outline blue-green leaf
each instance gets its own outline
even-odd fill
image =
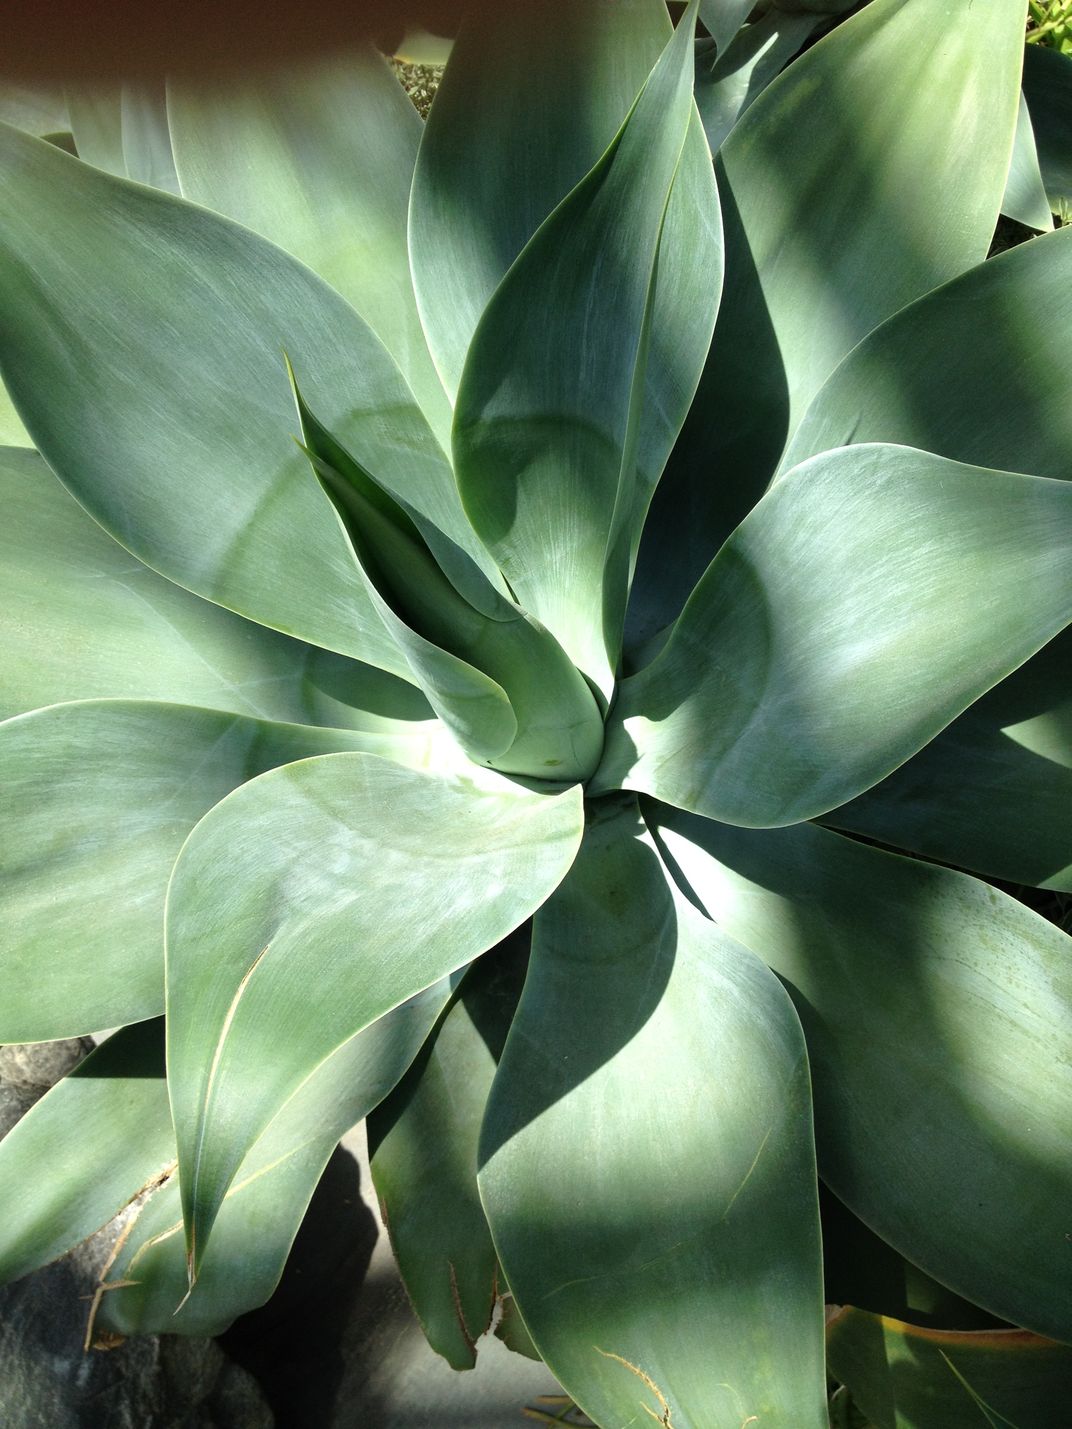
[[[1067,1130],[1072,1114],[1072,1075],[1066,1038],[1072,1007],[1072,940],[1021,904],[963,874],[892,855],[810,825],[757,833],[657,808],[645,809],[662,848],[694,897],[721,928],[764,958],[786,983],[802,1019],[812,1071],[820,1173],[839,1198],[901,1254],[953,1291],[1005,1320],[1060,1340],[1072,1337],[1072,1284],[1067,1273],[1067,1211],[1072,1159]]]
[[[551,630],[577,665],[609,698],[619,653],[625,602],[644,515],[662,465],[640,449],[639,435],[664,218],[692,116],[690,43],[695,11],[690,10],[669,42],[622,127],[598,163],[542,225],[496,291],[473,337],[458,395],[453,438],[455,466],[465,508],[519,600]],[[677,394],[679,423],[700,370],[698,363]],[[705,314],[713,325],[719,277],[712,274]]]
[[[630,800],[595,805],[576,866],[535,919],[529,975],[490,1098],[481,1144],[481,1192],[503,1268],[534,1345],[571,1395],[605,1429],[648,1422],[736,1429],[751,1416],[771,1425],[816,1429],[826,1425],[818,1220],[806,1056],[800,1027],[783,990],[761,963],[674,893]]]
[[[499,942],[543,902],[571,864],[580,837],[581,791],[536,793],[472,766],[461,773],[421,774],[372,756],[343,754],[291,764],[253,781],[219,804],[194,830],[180,856],[169,890],[167,916],[168,1062],[190,1253],[195,1269],[224,1195],[251,1144],[309,1073],[351,1036],[398,1004]]]
[[[630,787],[710,817],[752,827],[788,824],[826,812],[884,778],[1072,620],[1072,487],[1069,483],[970,467],[903,447],[870,445],[842,448],[808,460],[781,479],[728,540],[700,582],[657,658],[621,686],[593,790]]]

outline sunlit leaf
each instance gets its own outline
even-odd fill
[[[618,655],[627,589],[644,513],[660,469],[642,465],[638,434],[664,216],[692,115],[690,41],[695,12],[691,9],[667,45],[630,114],[601,159],[540,228],[496,291],[476,330],[459,389],[453,437],[455,466],[465,509],[520,601],[552,631],[576,663],[609,699]],[[683,419],[700,362],[677,399]],[[713,324],[718,292],[714,274],[706,310]],[[590,315],[584,324],[575,322],[579,310]]]
[[[178,1179],[172,1176],[142,1208],[109,1273],[96,1320],[97,1329],[121,1334],[176,1333],[203,1336],[220,1334],[236,1317],[264,1303],[276,1286],[302,1218],[337,1140],[395,1084],[417,1051],[450,992],[442,982],[393,1011],[344,1044],[312,1073],[249,1151],[222,1206],[213,1236],[213,1253],[189,1296]]]
[[[1072,489],[1069,483],[969,467],[904,447],[873,445],[839,449],[803,463],[777,483],[723,547],[697,587],[659,656],[621,686],[594,790],[626,787],[648,792],[676,806],[750,827],[781,825],[816,816],[878,782],[1071,621]]]
[[[420,774],[371,756],[344,754],[292,764],[244,785],[203,819],[185,845],[170,886],[167,909],[169,1070],[191,1256],[197,1266],[218,1208],[248,1148],[299,1084],[343,1042],[407,998],[484,952],[526,919],[560,881],[574,857],[580,833],[581,788],[540,794],[473,767],[468,774]]]
[[[716,167],[726,233],[726,290],[709,359],[693,406],[657,497],[654,560],[662,559],[663,601],[672,617],[722,542],[760,497],[809,401],[830,372],[863,336],[906,304],[985,259],[998,214],[1014,136],[1023,50],[1023,7],[961,0],[873,0],[794,61],[756,100],[720,150]]]
[[[535,919],[529,975],[490,1098],[481,1144],[481,1192],[505,1273],[535,1346],[570,1394],[605,1429],[656,1421],[736,1429],[752,1415],[776,1425],[826,1426],[821,1334],[821,1283],[807,1066],[800,1029],[783,990],[761,963],[674,894],[629,799],[595,805],[575,868]]]
[[[1011,249],[904,309],[863,341],[836,370],[816,396],[783,459],[783,471],[814,454],[849,443],[888,441],[919,447],[960,461],[1063,479],[1070,477],[1068,452],[1072,446],[1072,414],[1066,374],[1072,364],[1072,229],[1062,229]]]
[[[1072,632],[1065,632],[970,708],[915,756],[873,789],[826,816],[825,823],[939,860],[1012,881],[1072,892]]]
[[[0,775],[7,813],[0,840],[6,918],[0,963],[0,1041],[35,1041],[82,1034],[161,1013],[164,1004],[163,923],[165,892],[174,861],[189,831],[213,805],[250,777],[293,760],[340,750],[369,750],[428,759],[428,738],[370,734],[274,723],[188,706],[114,700],[59,705],[0,724]]]
[[[351,308],[297,261],[244,228],[167,195],[104,174],[10,128],[0,137],[5,164],[0,229],[7,271],[0,297],[3,375],[41,452],[92,514],[140,558],[198,593],[292,634],[404,674],[405,665],[369,604],[332,511],[290,437],[297,430],[281,350],[285,347],[302,371],[310,400],[365,464],[389,483],[409,472],[419,492],[422,472],[447,463],[389,354]]]

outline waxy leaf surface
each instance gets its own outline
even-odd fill
[[[788,986],[803,1023],[813,1077],[819,1171],[838,1197],[902,1255],[962,1296],[1003,1319],[1055,1338],[1072,1337],[1072,1285],[1067,1274],[1067,1210],[1072,1161],[1067,1132],[1072,1112],[1072,1070],[1068,1062],[1067,1029],[1072,1011],[1072,946],[1067,935],[1010,898],[966,875],[898,857],[810,825],[759,833],[645,806],[656,837],[678,875],[719,927],[763,957]]]
[[[96,1320],[98,1328],[122,1334],[177,1333],[204,1336],[220,1334],[236,1317],[262,1304],[275,1289],[303,1216],[337,1141],[395,1085],[420,1047],[449,994],[449,984],[443,981],[391,1012],[342,1045],[299,1088],[247,1154],[223,1204],[213,1235],[213,1251],[189,1297],[178,1178],[173,1176],[149,1199],[108,1274],[106,1290]]]
[[[820,1429],[826,1422],[821,1317],[821,1270],[807,1062],[800,1027],[782,988],[758,960],[675,895],[630,799],[605,801],[593,810],[578,859],[563,886],[535,917],[529,975],[492,1091],[481,1141],[481,1193],[505,1274],[534,1344],[567,1390],[603,1429],[656,1422],[736,1429],[752,1415],[776,1429]]]
[[[108,535],[69,495],[36,452],[0,449],[0,492],[5,518],[0,527],[0,604],[8,616],[0,636],[4,673],[0,717],[64,701],[91,698],[155,699],[199,705],[289,723],[349,724],[362,700],[362,685],[378,684],[374,702],[411,720],[422,702],[417,692],[390,677],[286,637],[199,598],[155,574]]]
[[[1033,1429],[1062,1429],[1067,1415],[1067,1388],[1072,1379],[1072,1348],[1014,1328],[964,1332],[924,1328],[849,1306],[841,1309],[828,1326],[827,1345],[831,1373],[850,1388],[855,1404],[881,1429],[1006,1429],[1013,1425]]]
[[[498,287],[475,332],[459,390],[453,435],[454,462],[466,511],[520,601],[551,630],[576,663],[609,699],[616,669],[627,590],[644,514],[662,465],[641,449],[639,431],[664,216],[693,113],[691,39],[695,11],[690,9],[657,63],[622,128],[592,170],[542,225]],[[681,422],[702,360],[702,347],[690,382],[677,395]],[[709,278],[707,337],[715,316],[718,274]]]
[[[244,781],[280,764],[341,749],[395,750],[389,736],[273,723],[215,711],[162,703],[113,700],[58,705],[0,724],[0,772],[6,812],[0,844],[6,914],[0,954],[0,1041],[33,1041],[80,1035],[161,1013],[164,1005],[163,924],[165,892],[175,859],[190,830],[212,806]]]
[[[418,114],[382,56],[369,46],[326,59],[233,77],[226,86],[180,80],[168,85],[168,116],[182,194],[254,229],[309,265],[357,309],[391,353],[444,446],[449,442],[450,407],[428,352],[418,316],[409,272],[407,222],[410,187],[422,126]]]
[[[1011,249],[913,303],[869,335],[834,372],[816,396],[783,459],[783,471],[814,454],[851,443],[898,442],[965,462],[1061,479],[1072,476],[1068,453],[1072,446],[1072,404],[1068,399],[1068,372],[1072,366],[1072,229],[1062,229]]]
[[[1066,631],[967,710],[916,755],[871,790],[826,816],[823,822],[941,861],[1010,881],[1072,892],[1072,631]]]
[[[395,1258],[426,1339],[455,1369],[471,1369],[477,1360],[476,1341],[488,1328],[501,1286],[495,1250],[477,1189],[478,1141],[487,1098],[521,989],[528,946],[527,926],[477,961],[463,981],[443,1019],[400,1085],[368,1118],[371,1174]]]
[[[727,244],[725,294],[701,385],[656,499],[650,560],[662,569],[664,621],[672,618],[723,541],[763,493],[785,445],[818,387],[857,342],[902,306],[985,259],[1004,192],[1019,100],[1024,16],[1018,3],[977,6],[970,0],[873,0],[789,65],[748,110],[719,151],[716,167]]]
[[[250,1145],[303,1080],[347,1039],[403,1001],[495,945],[544,901],[572,863],[580,835],[581,791],[537,793],[474,767],[466,774],[423,775],[372,756],[345,754],[295,763],[251,782],[217,806],[195,829],[179,858],[167,898],[167,964],[170,1087],[177,1130],[187,1240],[196,1268],[220,1203]]]
[[[723,547],[697,587],[659,656],[621,686],[595,788],[631,787],[713,818],[754,827],[781,825],[816,816],[875,784],[1072,620],[1072,486],[1064,482],[969,467],[904,447],[873,445],[838,449],[804,463],[778,482]]]
[[[287,349],[317,409],[364,464],[386,482],[406,482],[418,505],[422,489],[452,486],[448,463],[390,355],[356,313],[306,267],[248,230],[193,205],[100,172],[25,134],[0,130],[4,174],[0,192],[0,243],[6,274],[0,294],[3,375],[43,455],[92,514],[139,558],[195,592],[277,628],[403,674],[405,665],[370,606],[331,510],[290,436],[297,430],[282,354]]]
[[[124,1028],[106,1041],[32,1107],[0,1143],[0,1195],[5,1209],[0,1234],[0,1284],[17,1278],[59,1256],[101,1228],[150,1183],[174,1165],[174,1142],[164,1071],[164,1031],[162,1022],[155,1021]]]

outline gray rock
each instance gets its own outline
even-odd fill
[[[0,1290],[0,1424],[5,1429],[273,1429],[275,1420],[254,1378],[227,1357],[216,1341],[161,1337],[122,1342],[111,1348],[84,1349],[94,1292],[118,1230],[114,1225],[51,1265]],[[5,1132],[51,1084],[75,1065],[93,1044],[78,1041],[0,1048],[0,1127]]]
[[[0,1137],[4,1136],[11,1128],[47,1090],[69,1072],[93,1047],[92,1039],[71,1039],[61,1041],[24,1045],[0,1045]]]

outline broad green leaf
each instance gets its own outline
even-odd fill
[[[414,284],[431,348],[448,393],[455,395],[474,330],[494,291],[538,227],[599,160],[613,139],[671,33],[664,0],[555,0],[538,6],[510,5],[486,8],[461,32],[429,117],[415,170],[410,222],[410,245]],[[711,307],[721,290],[721,223],[711,164],[698,117],[693,116],[664,224],[644,380],[647,389],[636,440],[640,467],[653,483],[658,478],[691,397],[709,343]]]
[[[105,1042],[35,1104],[0,1143],[0,1193],[5,1211],[0,1226],[0,1284],[13,1280],[59,1256],[105,1225],[140,1192],[175,1165],[174,1141],[164,1071],[163,1023],[155,1021],[122,1029]]]
[[[38,136],[70,130],[70,117],[68,107],[61,87],[50,85],[38,85],[28,86],[6,79],[0,82],[0,120]]]
[[[6,518],[0,527],[0,605],[8,614],[2,638],[4,678],[0,717],[72,699],[121,697],[195,704],[288,723],[368,724],[363,707],[403,721],[429,720],[431,713],[416,690],[386,674],[282,636],[194,596],[156,574],[118,544],[66,493],[37,452],[0,450],[0,493]]]
[[[1001,209],[1002,213],[1028,227],[1041,231],[1053,230],[1053,217],[1041,174],[1035,139],[1025,95],[1021,94],[1012,158]]]
[[[827,1350],[831,1373],[850,1388],[855,1403],[882,1429],[1029,1429],[1062,1429],[1067,1421],[1068,1387],[1072,1379],[1072,1348],[1015,1328],[961,1332],[928,1329],[847,1306],[828,1323]]]
[[[127,176],[123,147],[123,130],[120,85],[84,84],[68,87],[66,95],[78,157],[89,164],[120,177]]]
[[[871,445],[843,448],[806,461],[778,482],[725,544],[697,587],[659,656],[621,686],[593,792],[626,786],[713,818],[754,827],[788,824],[824,813],[881,780],[1072,620],[1072,487],[1069,483],[970,467],[910,448]]]
[[[603,741],[602,717],[590,688],[551,633],[510,599],[497,568],[493,584],[469,555],[401,499],[395,501],[323,428],[297,397],[309,457],[344,526],[372,604],[408,661],[413,675],[446,726],[474,760],[511,773],[559,780],[586,779],[598,763]]]
[[[695,98],[710,150],[715,154],[745,111],[792,58],[815,29],[824,22],[824,17],[806,13],[787,14],[773,7],[763,16],[740,31],[729,47],[712,52],[698,50],[696,59]]]
[[[726,50],[748,18],[755,5],[755,0],[700,0],[699,11],[700,19],[720,52]]]
[[[455,1369],[471,1369],[476,1362],[476,1341],[488,1328],[500,1290],[497,1259],[477,1189],[478,1138],[489,1091],[521,989],[528,949],[527,928],[479,960],[463,981],[437,1029],[404,1079],[368,1118],[370,1169],[396,1261],[427,1340]]]
[[[97,1328],[122,1334],[175,1333],[206,1336],[219,1334],[239,1315],[263,1303],[274,1290],[311,1197],[339,1138],[390,1090],[409,1066],[450,992],[445,981],[418,995],[349,1040],[311,1074],[249,1151],[222,1206],[213,1237],[213,1253],[189,1296],[178,1177],[171,1177],[145,1204],[109,1273],[96,1320]]]
[[[975,4],[973,0],[873,0],[791,64],[753,104],[720,150],[716,166],[726,234],[725,293],[708,362],[693,406],[657,496],[652,541],[665,524],[674,534],[659,541],[650,559],[664,561],[666,619],[672,618],[721,544],[761,496],[808,402],[828,375],[862,337],[906,304],[985,259],[1000,207],[1015,130],[1023,49],[1023,6],[1017,3]]]
[[[775,1429],[825,1427],[820,1252],[807,1064],[801,1030],[784,991],[761,963],[674,894],[630,800],[595,805],[576,865],[535,920],[529,974],[491,1095],[481,1141],[480,1189],[504,1271],[536,1348],[571,1395],[603,1429],[625,1429],[646,1422],[737,1429],[752,1416]]]
[[[629,115],[602,158],[537,231],[496,291],[475,332],[459,390],[453,435],[454,460],[462,499],[474,527],[495,556],[517,599],[549,628],[579,667],[609,698],[617,664],[627,591],[644,514],[661,466],[645,468],[638,441],[663,222],[692,115],[690,45],[695,13],[692,7],[668,43]],[[699,370],[699,362],[679,400],[681,421]],[[709,328],[717,306],[717,278],[708,295]],[[579,326],[577,312],[590,315]]]
[[[188,1247],[196,1270],[220,1202],[252,1143],[300,1083],[341,1044],[393,1007],[495,945],[544,901],[571,864],[580,836],[581,788],[538,794],[474,766],[462,773],[422,774],[371,756],[343,754],[291,764],[249,783],[218,805],[195,829],[180,855],[167,898],[167,962],[170,1088],[177,1130]]]
[[[1027,46],[1024,60],[1023,87],[1030,111],[1043,180],[1052,209],[1064,215],[1066,224],[1072,216],[1072,57],[1041,46]]]
[[[1072,946],[1067,936],[1017,902],[964,874],[888,854],[811,825],[757,833],[657,808],[648,816],[672,866],[718,927],[758,953],[784,980],[802,1017],[812,1072],[820,1173],[840,1199],[894,1248],[940,1282],[1004,1320],[1062,1340],[1072,1335],[1072,1284],[1066,1272],[1068,1191],[1072,1166],[1067,1130],[1072,1112],[1072,1073],[1067,1056],[1067,1030],[1072,1009]]]
[[[6,272],[0,295],[3,374],[41,452],[86,508],[140,559],[198,593],[271,626],[402,674],[406,666],[369,604],[334,516],[290,436],[297,430],[281,349],[290,352],[312,403],[360,461],[388,486],[401,482],[419,507],[423,490],[450,482],[449,466],[391,358],[358,314],[305,267],[247,229],[168,195],[116,179],[14,130],[4,129],[0,145],[6,168],[0,188],[0,247]]]
[[[127,83],[122,86],[120,105],[121,139],[126,176],[138,182],[175,194],[180,192],[169,128],[165,89],[162,82],[147,80],[137,83]]]
[[[430,357],[417,312],[407,258],[407,217],[411,180],[422,129],[420,118],[386,62],[370,45],[325,59],[237,76],[226,84],[171,81],[168,91],[168,117],[183,195],[243,222],[307,263],[358,310],[393,356],[444,447],[449,443],[450,407]]]
[[[886,441],[919,447],[964,462],[1064,479],[1070,476],[1068,453],[1072,445],[1072,414],[1066,375],[1072,363],[1072,230],[1062,229],[1011,249],[907,307],[871,334],[844,360],[816,396],[782,461],[783,471],[814,454],[850,443]]]
[[[571,0],[543,0],[540,6],[516,5],[485,7],[464,26],[455,44],[426,125],[414,174],[409,239],[414,286],[430,348],[451,399],[456,394],[470,342],[481,315],[501,279],[545,218],[589,171],[609,145],[670,34],[664,0],[593,0],[580,6]]]
[[[419,761],[432,759],[429,739],[276,724],[221,712],[160,703],[107,700],[53,706],[0,724],[0,781],[4,789],[6,815],[0,839],[6,934],[0,954],[0,1041],[36,1041],[76,1035],[159,1014],[164,1001],[163,926],[165,892],[175,858],[191,829],[209,809],[239,784],[279,764],[339,750],[366,750]]]
[[[1011,881],[1072,892],[1072,632],[1066,631],[959,717],[921,751],[873,789],[825,817],[824,822],[935,859]]]

